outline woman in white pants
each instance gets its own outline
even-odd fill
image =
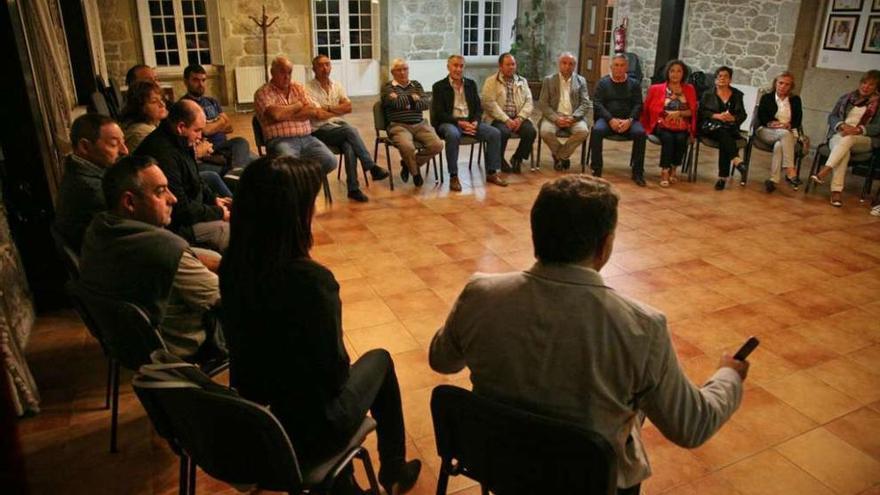
[[[831,186],[831,204],[836,207],[842,206],[841,195],[845,181],[845,175],[851,152],[860,153],[871,151],[872,147],[880,145],[880,94],[877,89],[880,82],[880,70],[870,70],[863,75],[857,90],[843,95],[838,101],[828,118],[829,126],[829,141],[830,153],[824,167],[815,175],[810,177],[813,182],[822,184],[828,175],[832,173]]]
[[[797,190],[801,183],[797,175],[794,164],[799,135],[798,133],[802,123],[802,105],[800,97],[792,93],[795,87],[794,77],[791,73],[786,71],[777,76],[773,81],[773,91],[765,94],[761,97],[758,107],[757,114],[758,123],[757,138],[767,144],[772,145],[773,153],[769,179],[765,181],[765,189],[768,193],[772,193],[782,178],[782,170],[785,169],[785,180],[793,190]]]

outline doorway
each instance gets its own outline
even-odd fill
[[[313,22],[313,43],[315,54],[327,55],[333,63],[332,77],[343,85],[349,96],[374,95],[379,93],[378,28],[378,5],[368,0],[312,0]]]
[[[582,16],[580,50],[578,66],[579,73],[587,80],[588,86],[591,90],[602,76],[608,73],[609,67],[609,58],[612,47],[613,16],[615,0],[585,0]]]

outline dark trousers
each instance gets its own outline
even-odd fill
[[[404,424],[399,386],[393,362],[389,353],[382,349],[374,349],[364,354],[351,366],[348,380],[335,400],[328,409],[328,418],[342,431],[347,431],[353,434],[369,411],[377,424],[378,451],[381,464],[380,479],[389,474],[393,477],[403,464],[406,455]]]
[[[531,155],[532,147],[537,135],[537,132],[530,120],[526,119],[522,123],[517,133],[520,139],[519,144],[512,158],[518,158],[522,160],[528,159]],[[505,123],[499,120],[492,121],[492,126],[499,130],[501,134],[501,142],[500,146],[502,158],[506,149],[507,143],[512,133]]]
[[[619,134],[631,138],[633,142],[631,156],[633,171],[634,176],[643,174],[644,168],[644,160],[646,135],[643,125],[635,119],[626,133]],[[616,133],[612,131],[608,123],[605,119],[600,118],[596,120],[590,136],[591,158],[591,167],[595,170],[602,170],[603,166],[603,142],[605,137]]]
[[[682,161],[686,151],[688,143],[689,131],[673,131],[661,128],[656,126],[653,133],[661,140],[660,168],[667,168],[676,167],[682,165]]]
[[[334,126],[326,125],[313,131],[312,135],[325,144],[339,148],[343,153],[348,191],[359,190],[357,164],[358,157],[365,172],[375,165],[356,128],[346,123],[340,123]]]
[[[718,177],[729,177],[730,173],[730,162],[738,153],[736,142],[740,135],[738,128],[722,127],[714,131],[702,134],[705,136],[719,143],[718,164]]]

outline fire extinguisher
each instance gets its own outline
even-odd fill
[[[626,34],[628,22],[628,18],[625,17],[622,22],[622,24],[615,28],[613,32],[614,48],[615,53],[622,53],[626,51]]]

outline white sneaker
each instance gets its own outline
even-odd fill
[[[873,207],[870,211],[870,214],[874,216],[880,216],[880,204],[877,204],[879,205]]]

